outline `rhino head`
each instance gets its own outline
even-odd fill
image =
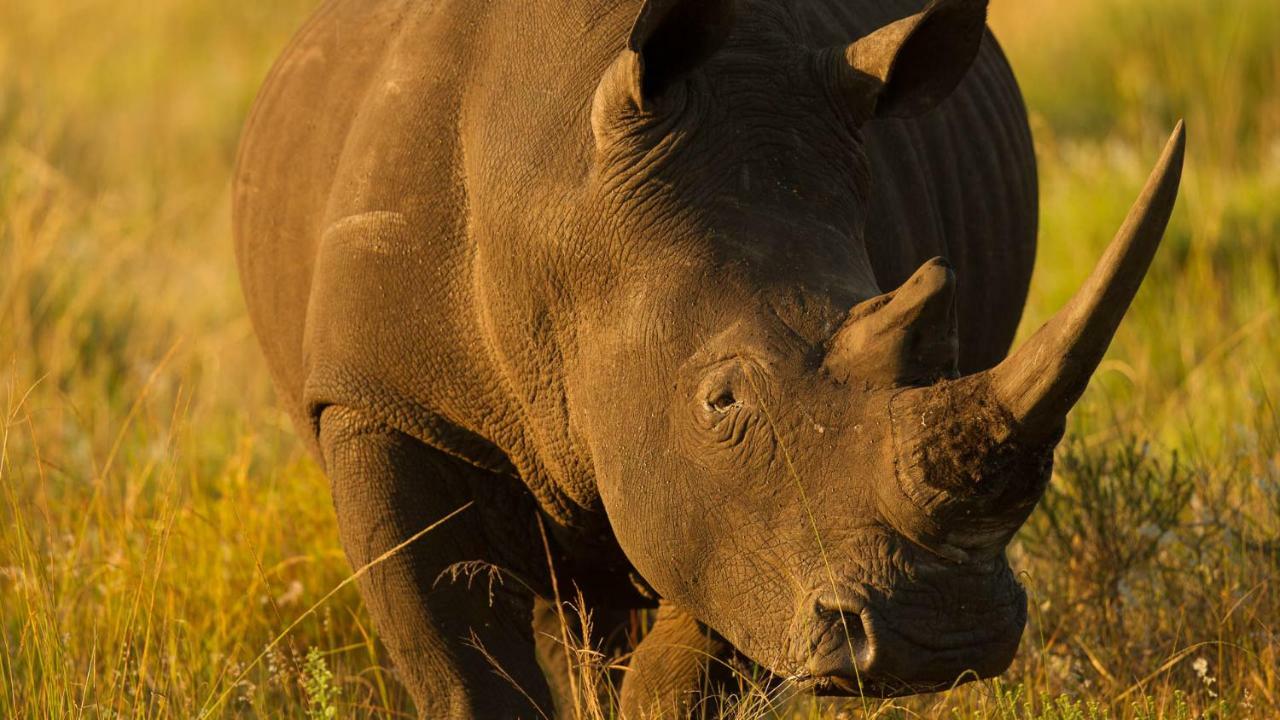
[[[1081,395],[1142,280],[1176,199],[1184,145],[1180,126],[1115,241],[1075,298],[1020,349],[991,370],[960,376],[955,275],[945,260],[928,261],[901,287],[886,293],[877,288],[862,241],[871,182],[860,129],[875,118],[917,116],[947,98],[977,54],[985,29],[985,0],[944,0],[846,46],[805,47],[797,20],[765,4],[690,1],[646,2],[626,47],[604,74],[592,102],[594,151],[583,215],[597,219],[579,230],[607,238],[613,257],[594,260],[600,282],[580,324],[566,377],[574,432],[586,446],[610,524],[629,559],[648,583],[774,673],[825,692],[889,696],[931,690],[1004,671],[1014,656],[1026,619],[1026,597],[1005,559],[1005,547],[1044,493],[1066,414]]]

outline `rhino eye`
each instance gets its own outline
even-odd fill
[[[731,390],[726,390],[719,393],[706,403],[712,411],[719,413],[726,413],[739,403]]]

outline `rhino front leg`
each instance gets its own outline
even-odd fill
[[[359,582],[361,594],[406,686],[412,694],[422,717],[437,719],[544,718],[552,714],[549,692],[536,660],[531,624],[533,599],[513,582],[491,584],[483,576],[470,583],[463,579],[451,581],[448,571],[459,563],[478,560],[504,567],[503,544],[494,539],[485,518],[504,514],[509,528],[513,509],[507,500],[495,502],[503,479],[486,474],[347,408],[329,407],[321,418],[321,446],[332,489],[342,542],[353,568],[360,568],[468,502],[475,504],[371,569]]]
[[[616,658],[630,649],[629,641],[632,609],[612,607],[587,608],[590,636],[584,639],[581,616],[577,608],[567,603],[562,604],[559,611],[552,600],[540,598],[535,601],[533,626],[539,662],[552,692],[557,718],[574,718],[576,709],[588,705],[593,699],[603,707],[609,707],[608,690],[621,681],[620,673],[602,671],[599,666],[582,669],[584,658],[577,655],[583,649],[603,654],[595,662],[613,665]],[[594,699],[588,694],[598,693]]]
[[[721,694],[716,689],[732,682],[732,673],[726,660],[732,653],[731,646],[690,615],[663,600],[659,607],[654,624],[649,632],[636,647],[623,682],[621,694],[622,716],[625,720],[668,720],[691,717],[719,717],[719,708],[706,705]]]

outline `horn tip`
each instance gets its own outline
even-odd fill
[[[923,264],[907,283],[916,286],[927,295],[932,295],[946,291],[953,291],[956,281],[956,277],[952,264],[944,257],[935,257]]]
[[[1163,200],[1157,204],[1168,205],[1164,210],[1166,220],[1176,199],[1185,163],[1186,143],[1186,133],[1185,122],[1180,119],[1173,130],[1149,181],[1152,191]]]
[[[1174,128],[1165,149],[1165,155],[1176,158],[1178,164],[1181,164],[1185,153],[1186,141],[1186,129],[1184,119],[1179,119]]]

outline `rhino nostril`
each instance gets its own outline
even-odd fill
[[[877,655],[877,647],[873,636],[870,632],[865,615],[866,611],[857,615],[842,613],[845,628],[856,670],[860,673],[869,673],[875,670]]]
[[[829,623],[838,623],[848,655],[852,662],[852,670],[859,674],[871,671],[875,663],[876,653],[876,646],[868,625],[868,611],[863,601],[859,598],[824,596],[816,603],[819,616]]]

